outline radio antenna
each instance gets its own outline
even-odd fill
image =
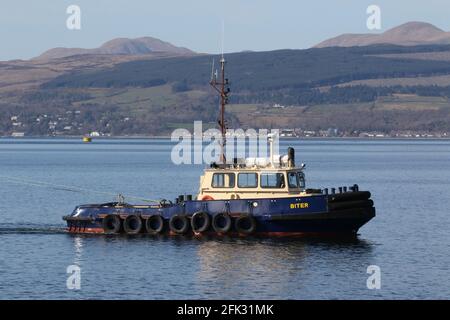
[[[221,46],[222,60],[224,56],[224,38],[225,34],[224,36],[225,30],[225,23],[223,19],[222,22],[222,35]]]
[[[213,57],[212,62],[211,77],[210,81],[213,81],[214,77],[215,79],[214,72],[214,67],[215,61]]]
[[[228,96],[230,92],[229,83],[227,78],[225,78],[225,66],[224,51],[223,47],[224,21],[222,27],[222,55],[220,61],[220,78],[218,81],[218,75],[213,76],[209,84],[218,92],[220,99],[220,103],[219,126],[221,133],[221,139],[220,145],[221,147],[220,160],[224,165],[226,162],[225,152],[226,142],[226,135],[225,112],[225,107],[228,102]]]

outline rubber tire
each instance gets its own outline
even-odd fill
[[[147,233],[153,235],[154,235],[158,234],[162,232],[164,228],[164,220],[161,215],[157,214],[156,214],[148,217],[145,222],[145,228]],[[159,225],[159,227],[155,229],[150,225],[155,221],[157,221]]]
[[[171,231],[177,234],[184,234],[188,231],[189,227],[189,223],[187,218],[186,215],[184,215],[176,214],[172,216],[169,221],[169,227]],[[177,228],[175,224],[176,220],[180,220],[183,223],[181,228]]]
[[[235,220],[235,228],[238,233],[249,234],[255,232],[256,228],[256,221],[253,216],[248,215],[244,215],[239,217]],[[243,228],[242,225],[243,222],[245,222],[249,223],[250,227],[248,228]]]
[[[110,214],[103,218],[102,223],[103,229],[105,234],[116,234],[120,232],[121,228],[121,221],[118,215]]]
[[[211,223],[211,219],[208,213],[200,211],[198,211],[193,214],[191,218],[191,229],[196,233],[201,233],[207,231],[209,228]],[[198,219],[203,219],[204,223],[199,227],[196,226],[196,220]]]
[[[135,234],[139,234],[142,229],[142,221],[140,217],[136,215],[128,215],[124,221],[123,224],[123,226],[125,233],[130,235]],[[136,228],[133,228],[131,225],[131,221],[133,221],[137,222],[137,224]]]
[[[215,215],[214,216],[212,220],[212,225],[215,232],[220,233],[225,233],[230,231],[232,224],[231,218],[229,214],[227,213],[219,213]],[[226,221],[225,225],[222,227],[218,225],[219,219],[222,219],[220,218],[224,218]]]

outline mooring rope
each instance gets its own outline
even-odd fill
[[[0,178],[5,179],[6,182],[39,187],[47,187],[55,190],[73,192],[85,193],[90,194],[92,193],[106,195],[110,196],[123,197],[142,201],[158,203],[162,200],[145,199],[145,198],[108,192],[101,191],[74,186],[70,186],[51,183],[35,180],[19,177],[13,177],[0,175]]]

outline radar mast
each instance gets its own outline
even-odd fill
[[[214,73],[214,59],[213,62],[213,71],[211,76],[210,85],[218,92],[220,99],[220,110],[218,122],[221,133],[221,139],[220,143],[221,149],[220,158],[220,162],[225,164],[226,162],[225,152],[226,142],[226,133],[227,129],[225,117],[225,107],[228,102],[228,96],[230,92],[229,83],[228,79],[225,76],[225,64],[226,62],[222,52],[222,56],[220,60],[220,75],[217,74],[217,69]]]

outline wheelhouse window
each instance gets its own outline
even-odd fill
[[[238,187],[243,188],[256,188],[258,185],[258,178],[256,173],[239,173],[238,176]]]
[[[304,189],[305,187],[305,181],[304,174],[301,172],[289,172],[288,175],[288,182],[289,188],[297,188]]]
[[[260,181],[261,187],[262,188],[283,188],[285,187],[285,183],[284,174],[282,173],[261,173],[260,177],[261,183]]]
[[[298,180],[299,188],[301,189],[305,189],[306,185],[305,184],[305,178],[303,173],[302,172],[298,172]]]
[[[297,172],[289,172],[288,175],[288,182],[289,188],[297,188],[299,187],[298,182],[298,176]]]
[[[235,174],[233,173],[214,173],[212,179],[212,187],[215,188],[233,188],[235,185]]]

